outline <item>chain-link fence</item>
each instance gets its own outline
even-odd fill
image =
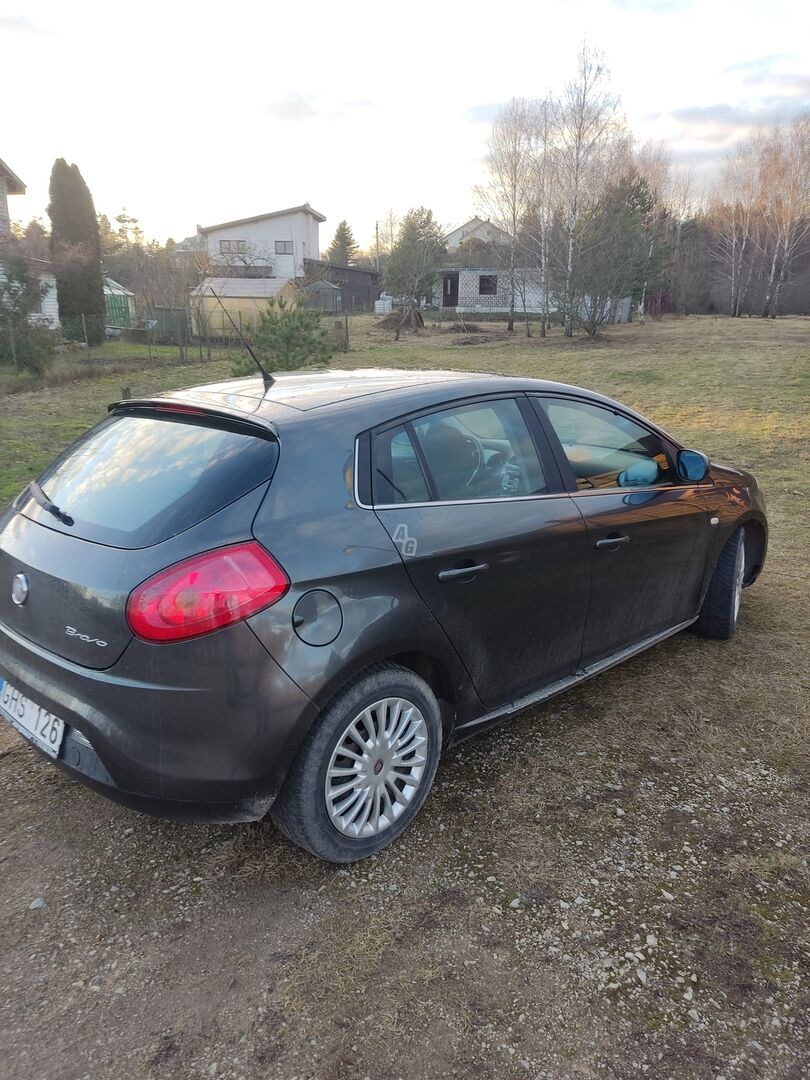
[[[92,362],[93,368],[106,362],[155,361],[202,361],[235,357],[243,353],[242,339],[252,342],[261,315],[255,308],[247,311],[194,308],[156,308],[145,312],[126,326],[115,322],[108,316],[85,314],[61,317],[58,326],[43,320],[10,320],[0,312],[0,374],[11,372],[24,376],[41,376],[58,360],[60,369]],[[349,318],[343,314],[323,320],[329,343],[334,353],[349,352]]]
[[[61,316],[60,321],[61,334],[66,346],[85,350],[85,355],[98,359],[137,359],[168,355],[175,348],[179,359],[186,359],[189,348],[195,343],[191,310],[170,308],[157,308],[145,312],[141,318],[116,320],[110,316],[88,315]]]
[[[58,333],[46,323],[38,323],[25,320],[3,319],[0,315],[0,367],[4,367],[15,373],[38,376],[47,370],[60,343],[61,339]]]
[[[62,316],[57,325],[42,317],[12,318],[0,310],[0,371],[36,376],[44,374],[56,360],[71,362],[137,361],[210,359],[223,353],[223,346],[231,343],[196,334],[192,311],[183,309],[158,308],[150,311],[128,325],[118,325],[108,317],[92,314]]]

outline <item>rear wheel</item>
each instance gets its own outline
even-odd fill
[[[276,825],[289,839],[322,859],[337,863],[353,862],[377,852],[399,836],[419,810],[430,789],[438,763],[443,738],[439,705],[428,684],[414,673],[395,665],[382,665],[349,684],[320,715],[301,748],[271,813]]]
[[[728,640],[734,635],[739,616],[745,571],[745,550],[744,529],[740,528],[733,535],[722,550],[710,582],[699,617],[693,628],[701,636]]]

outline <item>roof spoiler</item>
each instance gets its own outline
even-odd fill
[[[278,431],[274,424],[266,417],[234,408],[219,408],[211,406],[207,402],[195,399],[181,400],[157,396],[153,397],[130,398],[114,401],[108,405],[108,413],[122,415],[128,413],[151,413],[174,414],[180,416],[194,416],[207,417],[251,428],[257,433],[275,441],[279,441]]]

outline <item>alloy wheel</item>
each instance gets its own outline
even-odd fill
[[[325,802],[330,821],[345,836],[356,838],[376,836],[392,825],[411,803],[421,783],[426,762],[428,728],[422,713],[414,703],[400,697],[387,697],[368,706],[351,721],[337,742],[327,769],[325,783]]]

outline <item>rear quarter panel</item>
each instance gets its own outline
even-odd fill
[[[352,410],[323,411],[281,429],[281,454],[274,479],[253,524],[254,535],[283,566],[292,584],[283,599],[250,619],[248,623],[275,660],[320,709],[356,674],[378,661],[399,653],[418,652],[431,656],[443,666],[453,686],[460,717],[483,709],[458,654],[411,584],[398,551],[373,511],[358,507],[353,494],[355,434],[364,428],[361,420],[356,433]],[[329,591],[340,606],[341,624],[336,639],[324,645],[307,644],[293,628],[294,609],[303,596],[315,589]]]

